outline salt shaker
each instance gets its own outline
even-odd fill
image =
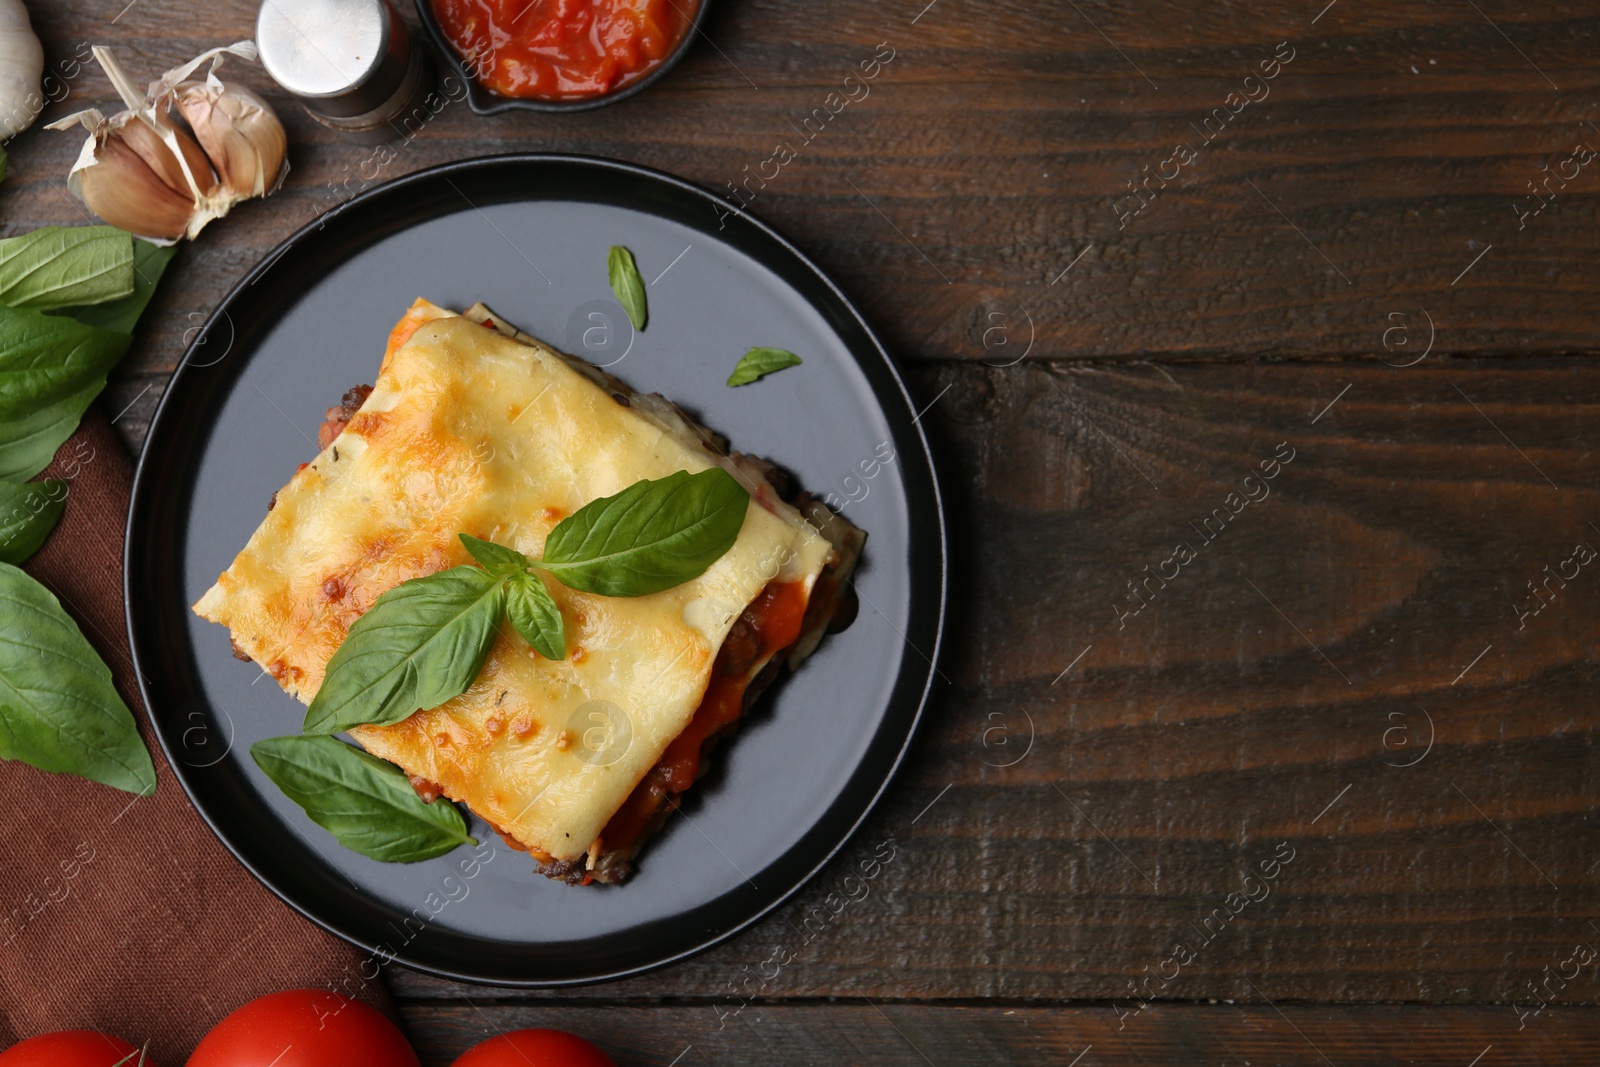
[[[428,114],[421,101],[431,87],[432,68],[424,48],[413,43],[405,23],[386,0],[265,0],[258,15],[256,37],[262,64],[274,81],[298,98],[313,119],[353,142],[376,144],[405,136],[411,114]]]

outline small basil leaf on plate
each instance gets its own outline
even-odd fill
[[[739,361],[726,383],[730,387],[748,384],[776,371],[802,364],[800,357],[784,349],[765,347],[752,347]]]
[[[144,797],[156,792],[156,773],[131,713],[113,685],[112,674],[50,592],[18,568],[0,562],[0,615],[5,621],[0,630],[0,759],[20,760],[44,771],[70,773]]]
[[[134,239],[133,278],[133,291],[125,297],[89,306],[63,308],[62,314],[69,315],[81,323],[123,333],[131,333],[150,300],[165,269],[177,251],[177,246],[160,247],[142,239]]]
[[[73,227],[44,226],[24,235],[0,240],[0,303],[11,307],[45,309],[96,304],[129,296],[134,290],[134,242],[129,234],[108,225]]]
[[[507,603],[507,616],[518,633],[539,653],[553,660],[563,660],[567,654],[563,619],[559,607],[539,576],[522,573],[512,578],[508,588]]]
[[[463,844],[477,844],[458,809],[446,800],[424,803],[398,767],[328,736],[290,736],[263,740],[251,745],[251,756],[264,773],[316,823],[331,833],[345,847],[382,862],[416,862],[440,856]]]
[[[86,326],[64,316],[0,306],[0,478],[25,481],[47,466],[60,444],[73,432],[84,410],[105,385],[106,374],[131,343],[127,334]]]
[[[619,303],[625,310],[635,329],[643,330],[648,316],[645,288],[631,252],[623,246],[611,246],[608,256],[608,270],[610,285]]]
[[[388,725],[401,721],[418,710],[435,708],[467,690],[477,675],[491,647],[504,612],[505,578],[471,566],[461,566],[405,582],[384,593],[355,623],[328,664],[324,679],[305,716],[304,731],[315,734],[336,733],[361,724]]]
[[[469,554],[490,573],[504,576],[524,572],[532,563],[527,557],[513,549],[488,541],[479,539],[465,533],[459,533],[459,537]]]
[[[733,545],[744,522],[750,494],[723,468],[713,467],[695,474],[680,471],[661,479],[639,481],[615,495],[593,501],[559,523],[547,538],[543,558],[534,565],[550,571],[564,584],[582,591],[610,596],[640,596],[668,589],[699,576]]]
[[[60,481],[47,481],[22,484],[0,481],[0,562],[20,565],[38,549],[60,518],[67,492],[67,483]]]

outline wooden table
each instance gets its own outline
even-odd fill
[[[579,151],[651,164],[727,193],[787,141],[797,152],[749,203],[831,272],[882,332],[909,378],[942,465],[954,534],[954,600],[940,685],[908,766],[840,863],[766,923],[694,961],[625,982],[556,993],[466,988],[393,968],[388,977],[427,1064],[440,1064],[494,1028],[553,1024],[592,1034],[625,1064],[1529,1064],[1600,1060],[1600,961],[1579,962],[1600,939],[1595,813],[1600,570],[1575,545],[1600,546],[1600,369],[1591,364],[1600,302],[1600,168],[1571,162],[1600,145],[1600,10],[1577,0],[1424,2],[1181,3],[723,0],[684,65],[636,101],[584,115],[478,118],[454,103],[379,168],[270,91],[290,128],[294,169],[285,189],[209,230],[173,267],[106,401],[136,448],[187,333],[265,250],[355,188],[447,160],[514,150]],[[54,0],[30,4],[54,62],[88,43],[114,42],[140,81],[208,46],[251,34],[250,0]],[[6,231],[80,220],[60,186],[81,138],[34,130],[13,145]],[[775,976],[756,971],[853,862],[889,838],[896,852],[884,875]],[[866,96],[796,132],[859,63],[892,50]],[[85,71],[51,115],[110,97],[99,74]]]

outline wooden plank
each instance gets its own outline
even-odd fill
[[[1583,167],[1533,201],[1528,191],[1583,143],[1600,147],[1589,106],[1600,84],[1592,59],[1600,28],[1591,4],[1562,0],[1526,12],[1506,3],[1369,5],[1284,2],[1235,9],[1225,5],[955,3],[862,6],[834,0],[811,4],[719,4],[707,28],[711,38],[655,89],[621,106],[571,116],[509,115],[484,120],[451,102],[384,166],[369,149],[335,140],[274,88],[266,92],[289,124],[294,168],[283,191],[210,229],[174,268],[127,370],[169,371],[181,355],[183,335],[266,250],[355,188],[450,159],[530,149],[600,153],[663,168],[748,202],[839,278],[902,357],[1011,358],[1028,340],[1052,357],[1230,359],[1256,354],[1295,357],[1379,352],[1388,314],[1427,308],[1439,325],[1439,352],[1594,351],[1586,297],[1600,290],[1597,170]],[[250,35],[257,3],[139,0],[118,17],[119,4],[35,4],[54,71],[91,41],[113,41],[141,80],[211,44]],[[16,139],[3,199],[5,232],[80,218],[60,187],[82,138],[35,129]],[[46,118],[110,99],[104,78],[86,66]],[[1162,170],[1178,142],[1200,154],[1164,187],[1155,179],[1135,216],[1128,186]],[[851,104],[827,101],[881,44],[894,54]],[[1257,104],[1228,104],[1252,70],[1292,52]],[[796,154],[780,167],[769,161],[781,142]]]
[[[857,1001],[852,1003],[750,1004],[738,1017],[725,1021],[701,1005],[631,1007],[592,1005],[404,1004],[403,1010],[426,1067],[443,1067],[472,1044],[500,1032],[526,1027],[554,1027],[586,1035],[627,1067],[717,1067],[743,1065],[871,1064],[875,1067],[952,1067],[981,1064],[1014,1067],[1148,1067],[1152,1064],[1272,1064],[1284,1067],[1369,1067],[1416,1062],[1478,1067],[1560,1065],[1595,1062],[1600,1055],[1600,1024],[1591,1013],[1553,1009],[1521,1029],[1508,1009],[1265,1007],[1153,1005],[1137,1016],[1119,1015],[1115,1009],[901,1004]]]
[[[1578,541],[1600,547],[1593,420],[1600,407],[1600,368],[1570,361],[1426,361],[1409,368],[1309,364],[1116,368],[927,366],[912,376],[916,395],[936,402],[927,417],[945,469],[957,562],[949,649],[925,731],[901,780],[840,861],[777,915],[731,943],[669,971],[599,987],[594,995],[620,999],[689,995],[1071,998],[1294,999],[1512,1003],[1582,942],[1600,943],[1591,848],[1600,734],[1592,715],[1600,570],[1568,563],[1579,574],[1538,613],[1519,620],[1512,604],[1537,605],[1525,585],[1570,561]],[[857,864],[892,839],[894,856],[863,896],[813,929],[805,925]],[[394,987],[412,996],[459,996],[460,989],[397,970]],[[1151,582],[1138,615],[1127,583],[1146,580],[1145,566],[1176,576]],[[1592,1003],[1600,990],[1575,981],[1562,1002]],[[1293,453],[1265,483],[1258,465]],[[1196,555],[1181,567],[1171,557],[1182,542]]]

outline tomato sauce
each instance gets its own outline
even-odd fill
[[[639,80],[667,59],[676,49],[689,28],[700,0],[432,0],[433,10],[443,30],[482,87],[507,96],[554,101],[584,99],[606,94]]]
[[[667,795],[687,791],[697,777],[705,740],[741,716],[748,682],[747,664],[730,671],[737,653],[735,642],[729,639],[720,650],[706,691],[690,724],[671,743],[656,766],[651,769],[603,830],[601,837],[612,849],[629,845],[641,834]],[[807,600],[802,582],[771,582],[742,615],[756,639],[755,658],[784,649],[800,638]]]

